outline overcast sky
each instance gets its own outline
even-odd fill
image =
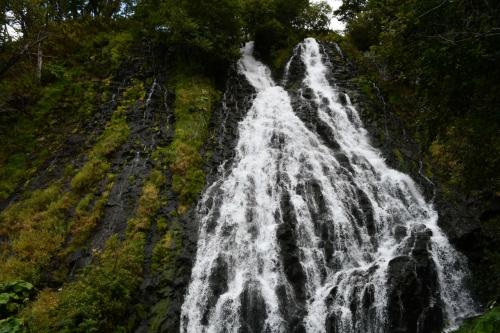
[[[345,24],[339,21],[334,17],[331,22],[331,29],[336,30],[342,30],[345,28]],[[342,4],[342,0],[324,0],[334,9],[332,10],[336,10]],[[319,2],[322,0],[312,0],[315,2]]]

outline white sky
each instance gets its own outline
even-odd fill
[[[21,35],[20,28],[19,24],[13,23],[10,24],[6,26],[7,30],[7,33],[10,35],[13,40],[17,40]],[[13,17],[13,13],[10,11],[9,11],[4,14],[6,15],[7,19],[12,19]]]
[[[344,30],[345,26],[345,24],[344,23],[339,21],[334,17],[333,16],[330,27],[333,30]],[[334,10],[338,9],[342,3],[342,0],[325,0],[332,8]],[[311,0],[314,2],[319,2],[322,0]]]

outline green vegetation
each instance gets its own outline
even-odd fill
[[[144,91],[142,83],[137,82],[127,89],[124,93],[123,99],[115,112],[114,112],[110,121],[89,154],[89,160],[83,167],[74,177],[71,181],[71,186],[73,190],[79,192],[93,185],[98,181],[102,179],[109,169],[111,165],[105,159],[126,141],[130,131],[126,119],[126,109],[135,103],[142,101],[144,97]]]
[[[23,321],[11,316],[18,313],[21,308],[28,302],[35,292],[33,284],[20,280],[1,284],[0,285],[0,332],[5,333],[20,333],[25,332]]]
[[[108,240],[103,251],[94,255],[94,262],[92,266],[82,272],[77,281],[68,285],[59,293],[55,294],[55,300],[45,295],[39,297],[29,310],[24,313],[28,326],[39,332],[82,332],[124,330],[116,325],[122,317],[132,299],[133,293],[141,281],[144,237],[140,235],[129,235],[133,239],[126,241],[120,241],[115,235]]]
[[[43,44],[44,59],[40,81],[34,76],[35,68],[33,62],[23,57],[0,78],[0,138],[2,142],[0,149],[0,201],[7,199],[17,188],[33,177],[49,158],[62,148],[67,138],[81,133],[83,124],[98,111],[97,105],[108,102],[110,77],[116,67],[113,63],[123,62],[130,41],[121,34],[113,34],[109,32],[110,28],[97,23],[91,25],[73,21],[47,27],[47,33],[51,35]],[[21,40],[4,44],[0,57],[8,55],[27,40]]]
[[[2,259],[0,263],[0,281],[9,281],[15,279],[22,279],[35,284],[39,283],[43,269],[49,265],[51,258],[59,248],[64,240],[65,226],[65,220],[72,201],[71,195],[62,193],[59,185],[54,185],[46,189],[34,191],[30,197],[11,206],[0,214],[0,223],[8,228],[8,236],[11,241],[8,247],[2,251]],[[7,255],[12,252],[16,255]]]
[[[166,160],[173,174],[172,179],[172,189],[179,194],[179,205],[178,209],[181,214],[186,211],[187,207],[194,201],[203,188],[205,181],[205,175],[203,169],[203,158],[200,151],[208,137],[209,131],[208,127],[213,107],[219,99],[219,94],[211,83],[205,79],[193,77],[181,77],[175,87],[176,98],[175,103],[175,109],[176,123],[174,139],[172,143],[164,152]]]
[[[127,323],[123,324],[122,320],[129,309],[129,305],[134,302],[133,298],[142,280],[143,272],[144,250],[146,235],[150,227],[151,222],[162,202],[159,195],[161,186],[165,183],[165,178],[160,171],[153,171],[144,185],[141,196],[138,201],[134,217],[128,221],[128,228],[125,239],[121,240],[114,235],[107,241],[103,250],[94,252],[92,265],[83,270],[76,281],[68,284],[59,292],[46,290],[39,294],[37,299],[22,315],[30,328],[39,332],[86,332],[127,331]],[[79,207],[86,205],[84,201]],[[130,325],[134,324],[133,320]]]
[[[46,271],[54,262],[61,261],[75,251],[84,246],[101,217],[114,181],[114,175],[110,172],[109,156],[119,148],[128,138],[129,130],[126,119],[127,109],[142,101],[144,94],[141,82],[132,82],[129,88],[124,91],[116,109],[106,127],[92,148],[87,154],[87,162],[75,173],[72,168],[66,168],[63,178],[45,189],[28,192],[25,198],[11,205],[0,213],[0,234],[10,242],[2,242],[0,266],[0,281],[12,281],[16,279],[23,279],[41,287],[49,281],[60,283],[66,280],[68,272],[64,265],[59,266],[48,275]],[[9,316],[0,327],[12,330],[40,321],[40,326],[35,325],[35,331],[59,331],[54,325],[64,327],[71,324],[62,324],[44,316],[49,309],[59,304],[70,307],[76,305],[70,301],[79,300],[70,292],[79,293],[84,290],[79,301],[86,304],[90,302],[84,295],[92,298],[92,292],[101,293],[100,288],[109,289],[109,284],[85,289],[86,277],[98,283],[101,275],[109,276],[108,268],[115,265],[102,259],[100,254],[95,253],[97,264],[74,283],[74,289],[68,288],[67,298],[49,290],[41,291],[36,302],[30,305],[30,316],[26,315],[27,321],[22,321]],[[122,246],[114,245],[111,240],[103,253],[102,258],[124,256],[123,265],[134,263],[127,256],[132,256],[134,250],[141,252],[141,244]],[[133,283],[129,276],[124,274],[120,283]],[[113,294],[102,297],[117,297],[118,290]],[[141,267],[142,261],[139,257],[137,266]],[[89,323],[84,323],[82,327],[91,327]],[[80,307],[85,312],[91,311],[87,308]],[[79,314],[69,313],[70,316]],[[133,269],[133,265],[126,268]],[[119,250],[124,252],[114,253]]]
[[[0,284],[0,319],[3,319],[8,316],[17,313],[22,306],[30,299],[34,292],[34,286],[28,282],[22,281],[14,281],[12,282]]]
[[[10,318],[0,320],[0,333],[25,333],[26,331],[23,325],[24,325],[22,321],[18,319],[13,317],[8,317]]]
[[[149,329],[154,331],[165,325],[164,316],[173,304],[175,278],[188,273],[181,255],[184,245],[182,220],[194,205],[205,184],[204,166],[211,152],[204,152],[211,135],[209,124],[214,106],[220,101],[222,84],[230,64],[238,57],[242,42],[255,39],[258,56],[278,72],[288,60],[294,44],[309,35],[339,41],[361,70],[356,82],[372,105],[380,104],[378,87],[387,101],[387,107],[407,125],[423,153],[425,172],[441,184],[450,201],[457,192],[477,200],[498,199],[500,193],[498,176],[500,151],[499,132],[499,6],[490,1],[394,0],[346,0],[338,12],[348,24],[345,38],[327,31],[329,8],[324,3],[312,4],[305,0],[229,0],[51,1],[29,1],[11,0],[0,6],[0,214],[0,332],[131,332],[147,310],[153,314]],[[102,219],[121,170],[114,159],[122,153],[130,158],[129,145],[143,145],[129,116],[147,104],[145,84],[150,85],[154,77],[167,80],[163,84],[175,97],[173,111],[175,120],[172,142],[144,147],[143,153],[151,155],[152,170],[147,178],[126,175],[129,186],[142,186],[141,196],[125,204],[135,208],[124,237],[111,236],[102,249],[88,249],[91,236]],[[481,218],[480,253],[482,260],[477,269],[484,277],[476,282],[484,298],[498,299],[500,292],[499,220],[496,215],[486,214]],[[153,277],[158,278],[161,298],[151,309],[143,309],[137,296],[150,259]],[[489,332],[498,318],[498,307],[483,317],[467,323],[460,332]],[[83,249],[92,251],[91,264],[69,275],[68,258]],[[160,216],[161,208],[166,206],[165,186],[176,194],[177,206],[168,216]],[[406,170],[413,167],[400,150],[394,149],[393,155]],[[5,29],[9,24],[19,30],[19,38],[12,38]],[[147,237],[154,229],[159,242],[147,245]],[[152,245],[152,259],[145,256],[147,246]]]
[[[408,124],[427,156],[436,166],[435,170],[440,182],[460,191],[476,195],[487,192],[492,193],[498,192],[500,180],[497,176],[500,164],[499,119],[499,76],[497,47],[500,37],[497,31],[499,25],[500,9],[498,5],[489,5],[487,1],[477,4],[467,1],[442,1],[434,0],[401,2],[376,0],[350,0],[344,2],[338,13],[348,22],[346,47],[361,66],[370,81],[376,83],[387,97],[390,107]]]
[[[72,243],[79,243],[78,239],[86,239],[97,222],[107,198],[110,189],[111,177],[107,177],[110,166],[106,158],[127,140],[129,131],[125,116],[126,107],[132,102],[141,101],[142,84],[135,84],[125,91],[123,99],[105,129],[88,155],[89,159],[70,181],[72,191],[68,192],[64,191],[61,183],[55,184],[43,190],[37,190],[31,193],[29,197],[10,206],[0,214],[1,227],[0,232],[11,240],[7,248],[3,249],[2,254],[13,253],[15,255],[5,255],[0,262],[0,281],[19,278],[38,284],[42,278],[41,273],[50,264],[54,257],[60,250],[70,229],[80,231]],[[104,179],[108,182],[108,188],[97,201],[90,213],[82,215],[82,210],[77,210],[76,216],[72,218],[71,209],[78,203],[80,195],[85,200],[89,200],[89,196],[96,190],[96,185]]]
[[[481,316],[467,321],[459,330],[455,331],[455,333],[494,333],[500,331],[500,307],[495,307],[487,312],[487,313]]]

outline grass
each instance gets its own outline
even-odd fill
[[[138,201],[138,204],[134,218],[131,219],[128,224],[128,232],[133,234],[139,232],[144,232],[150,229],[151,223],[151,218],[160,207],[161,203],[160,192],[160,187],[164,184],[166,180],[163,174],[159,170],[154,170],[150,175],[148,181],[144,184],[141,196]]]
[[[493,333],[500,332],[500,307],[496,306],[487,312],[483,315],[473,319],[466,321],[459,330],[455,331],[455,333]]]
[[[23,278],[41,289],[36,299],[27,306],[12,325],[20,325],[37,332],[59,332],[128,331],[137,317],[129,316],[130,323],[123,319],[127,313],[140,313],[140,308],[134,309],[134,299],[143,278],[144,252],[147,234],[154,220],[162,238],[154,248],[152,269],[165,280],[173,280],[183,270],[178,261],[182,245],[182,229],[175,216],[170,216],[166,219],[157,217],[158,209],[165,203],[160,191],[166,182],[164,171],[168,167],[172,173],[172,188],[178,195],[178,214],[183,214],[194,202],[205,184],[204,159],[201,153],[203,146],[209,137],[209,122],[213,106],[219,98],[219,94],[210,81],[196,77],[180,76],[175,85],[176,98],[175,105],[176,128],[172,143],[166,147],[158,147],[153,156],[156,160],[155,167],[144,184],[133,217],[129,219],[125,239],[113,236],[107,241],[102,251],[93,251],[93,262],[78,274],[75,281],[64,283],[58,291],[46,288],[46,281],[67,281],[67,269],[62,265],[49,274],[45,273],[54,261],[63,262],[68,255],[85,246],[102,215],[114,182],[110,158],[128,139],[130,132],[126,117],[127,110],[140,104],[145,96],[143,84],[135,80],[124,93],[110,121],[87,154],[87,161],[78,171],[68,165],[62,179],[47,188],[29,193],[21,200],[0,213],[0,235],[9,238],[9,245],[1,249],[0,282]],[[161,309],[169,308],[171,301],[167,298],[151,310],[161,318]],[[152,326],[159,325],[159,321],[152,320]]]
[[[64,257],[72,253],[81,247],[83,247],[98,223],[101,219],[104,212],[104,209],[109,197],[110,192],[114,184],[114,175],[110,174],[107,178],[105,190],[96,198],[93,193],[88,194],[77,204],[70,232],[71,240],[67,246],[63,251],[61,255]]]
[[[107,160],[107,158],[126,142],[130,134],[130,130],[126,118],[126,112],[129,107],[135,103],[144,99],[144,89],[142,83],[138,82],[134,82],[132,86],[126,90],[120,103],[107,126],[88,155],[88,160],[82,168],[74,177],[71,182],[71,186],[74,191],[80,192],[91,187],[107,173],[111,166]]]
[[[176,318],[165,318],[165,314],[171,310],[175,291],[172,285],[174,280],[180,275],[190,274],[180,256],[183,246],[183,237],[182,228],[177,218],[186,212],[193,204],[205,185],[205,175],[203,167],[208,154],[203,156],[201,152],[204,145],[209,138],[209,123],[213,107],[221,97],[212,82],[205,79],[184,74],[177,77],[175,88],[175,115],[176,119],[174,139],[168,147],[159,147],[153,154],[153,158],[162,165],[168,165],[172,175],[172,190],[178,194],[178,202],[177,211],[172,213],[168,218],[162,217],[157,220],[157,230],[162,237],[153,249],[152,270],[160,279],[159,287],[159,294],[163,296],[150,310],[149,330],[154,331],[176,327]]]
[[[64,280],[65,272],[62,267],[50,276],[44,272],[56,256],[65,256],[84,244],[101,217],[113,183],[113,176],[109,173],[111,166],[108,160],[109,156],[125,143],[130,132],[126,119],[126,110],[144,98],[142,83],[134,82],[125,92],[110,121],[88,154],[88,160],[84,165],[70,180],[70,192],[64,189],[64,179],[45,189],[33,191],[24,199],[10,206],[0,214],[0,235],[9,239],[9,243],[5,242],[1,249],[0,270],[0,282],[16,279],[23,279],[37,285],[47,278]],[[70,233],[73,239],[65,250],[64,248],[66,238]],[[99,198],[91,205],[96,193]],[[74,215],[72,212],[76,206]]]
[[[131,241],[122,241],[113,235],[107,242],[104,249],[101,253],[96,253],[92,266],[83,271],[76,281],[65,285],[60,292],[46,291],[42,292],[34,303],[27,309],[22,314],[28,324],[28,326],[38,332],[120,332],[117,317],[121,319],[133,297],[133,292],[141,283],[144,237],[136,237]]]
[[[100,180],[106,175],[111,166],[107,161],[99,159],[91,159],[81,168],[71,181],[71,189],[77,192],[81,193],[86,190],[94,186]]]
[[[136,207],[134,217],[129,220],[126,238],[121,240],[116,236],[112,236],[106,243],[103,252],[95,252],[92,265],[82,271],[75,281],[64,286],[61,292],[46,290],[41,293],[38,298],[28,309],[23,312],[23,317],[30,327],[39,332],[117,332],[127,331],[127,324],[122,322],[123,316],[127,312],[135,294],[142,280],[145,240],[152,220],[161,204],[160,189],[166,181],[161,171],[153,170],[144,185]],[[86,195],[77,206],[77,213],[85,216],[93,198]]]
[[[2,251],[2,260],[0,260],[0,282],[22,279],[35,284],[39,283],[44,269],[50,262],[52,255],[59,249],[63,242],[66,229],[66,217],[69,213],[70,208],[74,202],[74,196],[61,192],[60,185],[56,184],[46,189],[35,191],[25,200],[9,207],[0,216],[0,223],[8,229],[8,236],[11,240],[10,245]]]
[[[5,124],[9,124],[1,131],[0,138],[2,145],[0,149],[0,201],[6,199],[21,185],[32,177],[40,166],[56,151],[60,149],[65,139],[72,133],[77,131],[82,121],[89,118],[95,111],[94,106],[101,96],[96,92],[103,89],[102,82],[88,80],[78,69],[68,70],[61,67],[54,81],[41,88],[37,85],[33,86],[30,92],[36,92],[38,98],[24,112],[16,111],[17,116],[9,120],[8,113],[0,115],[6,119],[0,119]],[[31,78],[18,78],[25,85],[29,85]],[[6,97],[13,92],[6,91]],[[0,90],[4,91],[4,87],[0,85]],[[53,68],[49,64],[47,68]]]
[[[173,141],[170,146],[158,154],[163,155],[173,174],[172,179],[172,188],[179,196],[179,213],[186,212],[188,206],[192,204],[203,188],[205,181],[205,175],[203,171],[203,158],[200,152],[209,135],[209,123],[213,106],[219,98],[219,94],[211,82],[205,79],[187,76],[179,79],[175,88],[176,97],[175,102],[176,127]]]

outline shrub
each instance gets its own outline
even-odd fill
[[[20,280],[0,284],[0,319],[5,318],[18,312],[22,306],[27,303],[34,292],[34,286],[30,283]]]
[[[487,312],[481,316],[467,321],[459,330],[455,331],[455,333],[495,333],[500,331],[500,307],[495,307]]]

